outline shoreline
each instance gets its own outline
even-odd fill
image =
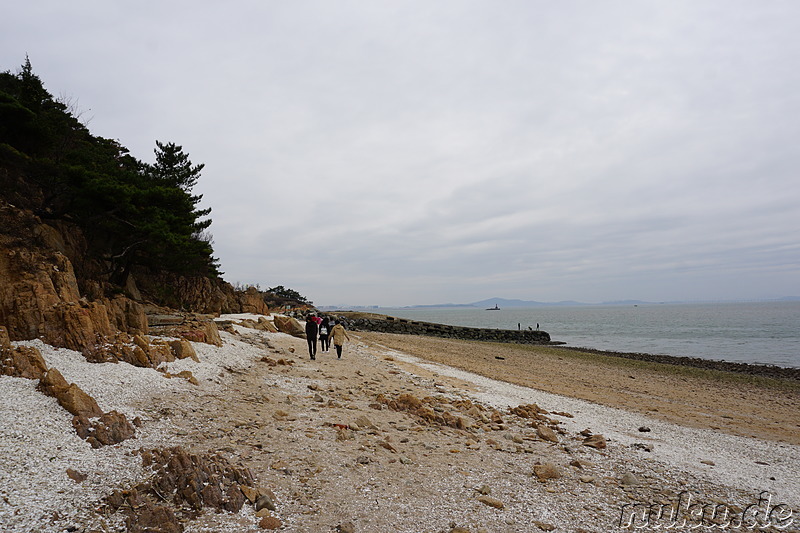
[[[701,428],[729,434],[800,445],[800,383],[791,379],[777,379],[758,375],[720,371],[715,369],[663,363],[651,360],[622,357],[598,351],[582,351],[561,346],[512,345],[430,337],[359,331],[355,332],[364,342],[405,353],[427,361],[440,364],[503,382],[642,414],[688,427]]]
[[[577,346],[570,345],[564,341],[552,340],[548,342],[516,342],[490,337],[484,337],[485,342],[502,342],[510,344],[538,345],[563,348],[562,349],[657,363],[745,374],[770,378],[792,380],[800,382],[800,367],[789,367],[763,363],[750,363],[711,359],[699,357],[640,352],[629,352]],[[349,330],[358,331],[370,331],[378,333],[389,333],[428,336],[454,340],[481,341],[481,338],[472,335],[466,336],[459,334],[461,330],[479,333],[486,332],[516,334],[517,330],[472,327],[417,320],[376,313],[348,311],[336,311],[331,314],[345,318]],[[405,323],[408,328],[402,331],[385,326]],[[419,334],[407,325],[414,325],[420,327]],[[550,338],[548,333],[543,331],[546,336]]]

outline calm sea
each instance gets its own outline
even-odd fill
[[[473,327],[509,329],[536,327],[548,332],[552,340],[566,342],[567,346],[592,348],[604,350],[685,356],[737,362],[768,364],[789,367],[800,367],[800,302],[764,302],[760,303],[666,304],[511,308],[490,311],[471,308],[384,308],[376,311],[383,314],[423,321]]]

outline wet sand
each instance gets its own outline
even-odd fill
[[[507,382],[644,414],[666,421],[692,427],[707,428],[730,434],[800,445],[800,383],[789,380],[777,380],[739,374],[626,359],[562,348],[490,343],[372,332],[357,332],[358,337],[369,344],[400,351],[428,360]]]

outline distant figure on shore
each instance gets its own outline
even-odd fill
[[[521,330],[521,323],[518,323],[518,330]]]
[[[314,319],[314,315],[308,315],[306,322],[305,329],[309,351],[310,356],[311,360],[315,360],[316,356],[317,346],[318,324]]]
[[[539,323],[537,323],[536,326],[536,330],[539,331]]]
[[[342,354],[342,350],[345,338],[349,341],[349,337],[342,324],[337,320],[334,327],[330,332],[330,336],[336,350],[338,359],[341,359]]]
[[[330,347],[329,336],[328,322],[323,320],[319,327],[319,338],[322,352],[328,352]]]

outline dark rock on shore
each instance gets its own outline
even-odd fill
[[[630,352],[621,352],[609,351],[587,348],[563,347],[568,350],[574,350],[608,356],[673,365],[686,366],[703,369],[739,373],[776,379],[800,381],[800,368],[791,368],[772,365],[763,365],[713,360],[691,357],[665,355]]]
[[[343,312],[341,318],[345,320],[347,328],[356,331],[368,331],[414,335],[422,335],[455,339],[524,344],[551,344],[550,336],[547,332],[536,330],[507,330],[484,328],[475,328],[423,322],[383,315],[370,315],[366,316],[362,314]]]

